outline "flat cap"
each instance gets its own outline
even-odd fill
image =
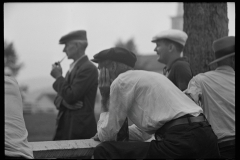
[[[115,47],[101,51],[93,56],[95,58],[91,60],[94,61],[92,62],[98,63],[105,60],[110,60],[122,63],[127,65],[131,67],[134,67],[135,65],[136,59],[137,61],[136,55],[132,52],[124,48],[118,47]]]
[[[61,37],[59,41],[59,44],[65,44],[71,41],[76,40],[80,40],[87,41],[86,31],[84,30],[76,30],[78,31],[73,31]]]
[[[154,43],[159,40],[164,39],[168,39],[176,42],[183,45],[184,47],[188,37],[186,33],[180,30],[170,29],[171,30],[166,30],[159,33],[155,36],[152,38],[152,42]]]

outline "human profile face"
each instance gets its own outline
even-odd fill
[[[162,63],[165,64],[169,63],[168,62],[169,56],[169,48],[167,44],[160,40],[161,41],[158,41],[156,42],[156,46],[154,50],[157,54],[159,56],[157,60]]]
[[[68,59],[74,59],[75,55],[76,56],[78,49],[77,45],[75,44],[77,43],[66,43],[64,48],[63,51],[64,52],[65,52],[68,57]]]

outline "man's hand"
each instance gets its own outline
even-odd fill
[[[96,135],[90,139],[94,139],[96,141],[100,141],[98,137],[98,136],[97,132]]]
[[[110,88],[111,82],[109,72],[109,70],[103,67],[100,71],[99,82],[99,89],[102,97],[101,102],[101,108],[102,112],[104,112],[108,111],[108,104],[109,100]]]
[[[57,64],[53,64],[52,67],[51,73],[50,73],[52,77],[56,79],[62,76],[62,69],[60,64],[56,65]]]
[[[103,67],[100,71],[99,82],[99,86],[100,92],[102,96],[102,97],[107,98],[109,97],[110,91],[111,80],[110,79],[109,70]]]

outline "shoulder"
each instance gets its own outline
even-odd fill
[[[208,79],[209,75],[215,74],[211,71],[210,72],[200,73],[195,76],[191,79],[193,79],[193,81],[201,83],[200,82],[207,80],[205,79]]]
[[[7,76],[4,76],[5,84],[12,85],[17,87],[18,85],[18,83],[15,78]]]
[[[175,62],[172,66],[172,68],[176,69],[183,68],[190,68],[190,66],[188,62],[187,61],[183,61],[179,60]]]

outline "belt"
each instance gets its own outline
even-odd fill
[[[196,122],[207,122],[207,121],[204,115],[203,114],[197,117],[190,117],[175,119],[168,122],[164,124],[161,128],[157,130],[155,136],[156,134],[159,135],[163,135],[163,133],[164,133],[169,129],[174,126],[184,124],[188,124]]]
[[[218,143],[219,148],[222,148],[228,146],[235,145],[235,140],[229,140],[231,141],[227,141]]]

